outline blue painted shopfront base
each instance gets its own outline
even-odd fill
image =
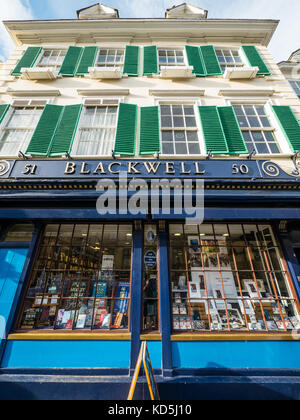
[[[204,369],[201,376],[178,376],[171,378],[156,377],[161,399],[170,401],[197,400],[300,400],[300,371],[288,371],[264,370],[260,372],[242,371],[212,372]],[[88,370],[66,375],[55,369],[41,374],[30,371],[12,372],[0,371],[0,400],[123,400],[127,399],[131,378],[125,375],[106,376],[96,371],[94,375]],[[149,394],[145,378],[139,378],[134,399],[139,400],[149,400]]]
[[[101,367],[110,368],[114,367],[121,368],[128,368],[130,360],[130,349],[131,345],[130,341],[8,341],[1,367],[4,368],[62,368],[94,368]]]
[[[173,368],[209,368],[232,369],[300,369],[300,341],[230,341],[190,342],[172,342]]]

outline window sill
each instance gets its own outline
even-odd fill
[[[196,341],[295,341],[294,337],[289,333],[233,333],[195,333],[193,334],[189,333],[175,334],[171,336],[171,342]]]
[[[19,332],[13,333],[8,336],[7,340],[12,341],[131,341],[131,333],[127,332],[113,331],[102,332],[96,331],[93,332],[89,331],[63,331],[59,332],[55,331],[46,331],[41,331]]]

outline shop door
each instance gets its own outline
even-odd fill
[[[19,283],[28,251],[28,248],[17,248],[13,249],[9,248],[2,248],[0,251],[0,322],[0,351],[2,346],[2,341],[6,336],[6,325],[9,319],[15,296]]]

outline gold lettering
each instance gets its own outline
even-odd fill
[[[138,170],[137,170],[135,166],[140,162],[129,162],[128,165],[128,174],[132,174],[133,173],[138,174],[142,173]]]
[[[80,174],[90,174],[90,170],[86,170],[86,164],[87,166],[86,162],[83,162],[81,167],[81,171]]]
[[[175,174],[174,163],[175,162],[166,162],[166,174]]]
[[[181,174],[190,174],[191,172],[191,170],[187,171],[185,169],[185,163],[183,162],[181,162]]]
[[[152,171],[152,173],[156,174],[159,168],[161,163],[159,161],[158,163],[155,162],[144,162],[144,165],[149,175]],[[156,168],[154,165],[155,165],[155,164],[156,163]]]
[[[113,171],[112,169],[113,165],[117,165],[121,166],[121,163],[117,162],[115,162],[111,163],[108,167],[108,171],[112,174],[118,174],[121,172],[119,171]]]
[[[100,162],[97,167],[93,173],[96,174],[98,173],[99,170],[101,174],[106,174],[105,170],[104,169],[103,164],[104,163]]]
[[[72,162],[67,162],[66,165],[65,172],[63,173],[68,174],[74,174],[76,169],[76,164]]]
[[[206,173],[206,172],[205,170],[201,171],[200,171],[199,167],[199,163],[198,162],[194,162],[196,169],[195,175],[196,174],[202,175]]]

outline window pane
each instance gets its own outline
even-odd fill
[[[280,257],[277,251],[279,246],[275,243],[271,226],[242,225],[229,225],[223,224],[192,226],[183,231],[183,224],[172,224],[169,229],[170,239],[171,283],[170,287],[172,300],[171,305],[174,332],[185,331],[193,332],[204,331],[219,332],[246,331],[250,333],[258,331],[281,332],[285,330],[284,326],[286,322],[286,330],[292,329],[293,323],[299,323],[299,315],[295,310],[295,302],[289,291],[288,279],[280,263]],[[275,288],[279,297],[279,302],[276,297]]]
[[[34,231],[34,225],[30,224],[16,224],[9,228],[5,236],[4,241],[7,242],[29,242],[32,240],[32,236]]]
[[[46,227],[42,245],[38,251],[38,257],[32,273],[28,294],[23,305],[20,327],[24,329],[62,329],[66,330],[79,329],[128,329],[128,312],[130,301],[130,278],[132,247],[132,225],[103,225],[94,225],[82,224],[80,225],[50,225]],[[59,244],[63,242],[67,245],[50,247],[49,244]]]
[[[189,153],[192,154],[200,154],[200,145],[197,143],[189,143],[188,148],[189,146]]]
[[[184,143],[176,143],[175,148],[176,146],[176,154],[187,154],[187,145]]]
[[[173,143],[163,143],[162,147],[163,149],[163,154],[167,154],[167,155],[169,154],[171,154],[169,155],[174,154],[174,147]]]

